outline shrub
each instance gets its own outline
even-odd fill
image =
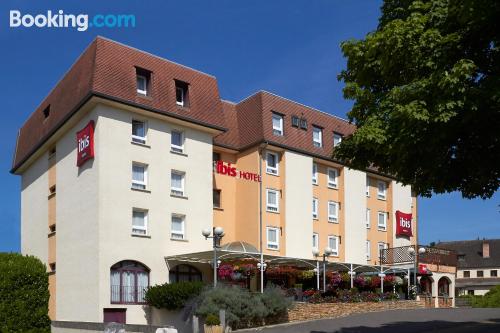
[[[492,308],[496,308],[500,307],[500,286],[497,286],[493,288],[483,296],[475,296],[471,297],[471,304],[473,307]]]
[[[206,318],[205,320],[205,324],[208,326],[213,326],[220,325],[220,321],[219,317],[213,314],[209,314]]]
[[[150,287],[146,292],[145,299],[147,304],[155,307],[161,309],[175,310],[184,307],[189,300],[200,294],[204,283],[196,281],[197,282],[181,282],[169,284],[167,283]]]
[[[252,294],[248,290],[235,286],[229,287],[221,286],[214,289],[206,289],[199,297],[197,302],[198,306],[195,314],[205,317],[214,313],[218,313],[220,309],[226,310],[226,316],[227,324],[233,328],[240,328],[258,326],[262,325],[267,320],[271,320],[285,312],[290,303],[287,301],[279,288],[267,288],[263,294],[258,293]]]
[[[49,299],[48,282],[48,275],[46,271],[46,266],[38,259],[32,256],[24,256],[14,253],[0,253],[0,332],[50,332],[50,320],[48,316],[48,303]]]

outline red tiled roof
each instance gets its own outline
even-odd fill
[[[98,36],[87,48],[61,80],[19,130],[12,170],[14,172],[60,127],[93,95],[99,96],[211,127],[227,131],[214,138],[214,144],[240,150],[263,141],[287,147],[329,159],[333,149],[333,131],[349,136],[356,128],[344,120],[267,92],[259,92],[236,104],[220,99],[217,83],[215,77]],[[136,67],[151,72],[151,96],[143,97],[136,93]],[[189,84],[189,109],[176,106],[175,89],[175,79]],[[284,115],[284,136],[273,135],[272,124],[272,111]],[[323,127],[323,148],[317,148],[312,145],[312,125]],[[293,115],[306,118],[308,123],[307,131],[290,126]],[[50,116],[45,119],[42,111],[50,104]]]

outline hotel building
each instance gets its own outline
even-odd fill
[[[354,170],[331,158],[335,145],[356,129],[347,121],[265,91],[260,91],[237,103],[221,100],[215,77],[99,36],[92,42],[19,130],[12,171],[21,177],[21,221],[22,253],[38,256],[47,266],[50,274],[50,317],[58,321],[100,322],[126,315],[127,323],[142,324],[159,322],[143,305],[143,289],[150,285],[189,279],[212,280],[212,267],[202,263],[167,265],[165,257],[211,251],[212,244],[201,235],[201,230],[218,226],[225,229],[224,244],[239,242],[259,249],[262,223],[262,251],[268,256],[314,260],[312,249],[332,248],[331,262],[362,265],[379,265],[379,249],[416,245],[417,201],[410,188],[375,170]],[[397,235],[396,212],[411,214],[407,227],[413,236]]]

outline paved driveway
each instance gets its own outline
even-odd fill
[[[421,332],[444,333],[463,333],[467,332],[494,333],[500,333],[500,309],[431,309],[397,310],[359,314],[342,318],[317,320],[293,324],[286,324],[251,330],[244,330],[240,332],[255,332],[270,333],[293,332],[320,333],[414,333]]]

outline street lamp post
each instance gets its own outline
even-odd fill
[[[332,250],[330,247],[326,247],[322,256],[323,258],[323,292],[326,292],[326,258],[332,254]],[[315,257],[319,256],[319,252],[317,249],[313,249],[313,254]],[[319,280],[319,275],[318,278]]]
[[[410,246],[408,249],[408,251],[409,255],[413,258],[414,270],[414,281],[415,295],[416,297],[417,289],[417,266],[418,256],[415,250],[416,244],[414,248],[414,246]],[[418,250],[418,254],[424,254],[426,251],[427,250],[423,247],[420,247]],[[410,285],[410,279],[408,279],[408,285]]]
[[[224,235],[224,231],[222,227],[213,227],[213,236],[209,236],[211,235],[211,231],[208,229],[203,229],[202,231],[202,235],[206,238],[204,239],[209,239],[209,238],[213,239],[213,287],[215,288],[217,285],[217,270],[218,266],[217,255],[217,249],[220,248],[220,244],[222,239]]]

